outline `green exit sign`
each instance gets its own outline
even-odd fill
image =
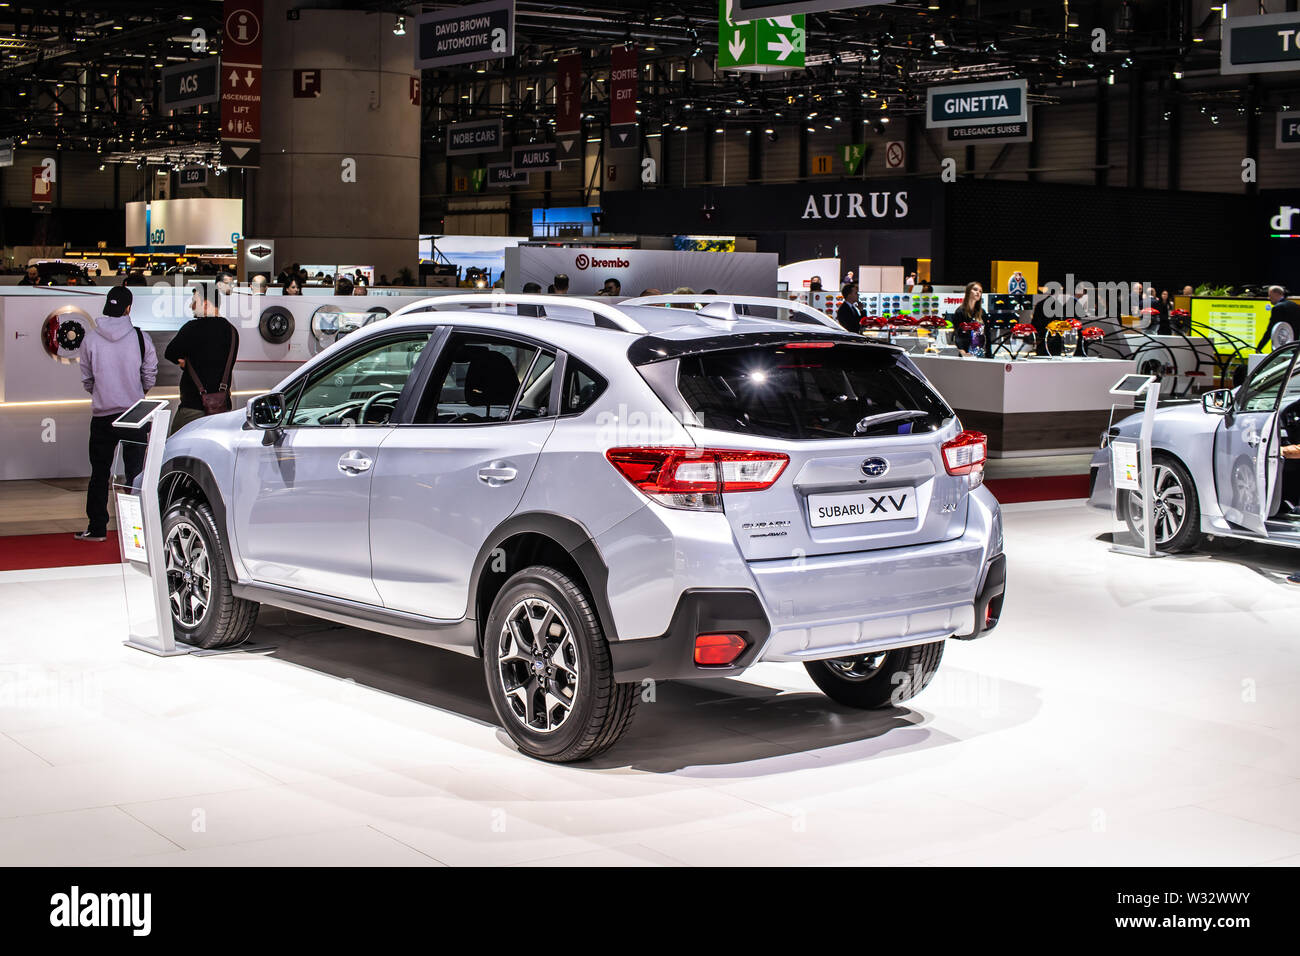
[[[803,14],[756,19],[740,23],[734,19],[733,0],[719,0],[719,42],[718,69],[757,71],[778,71],[804,68],[806,41],[805,18]]]

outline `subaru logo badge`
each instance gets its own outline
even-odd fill
[[[884,459],[880,457],[872,457],[863,461],[861,468],[863,474],[869,477],[880,477],[886,474],[889,468],[889,463]]]

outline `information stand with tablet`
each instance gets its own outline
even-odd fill
[[[129,635],[124,645],[159,656],[176,656],[190,653],[188,648],[178,647],[174,636],[167,583],[158,488],[171,416],[168,401],[143,398],[115,419],[113,425],[125,429],[148,430],[143,469],[129,486],[117,486],[118,538],[122,556],[124,588],[129,622]]]
[[[1141,524],[1142,532],[1139,546],[1113,542],[1110,551],[1149,557],[1163,557],[1156,549],[1153,518],[1152,459],[1152,437],[1161,384],[1153,375],[1129,374],[1120,379],[1109,391],[1112,395],[1134,398],[1144,397],[1143,419],[1137,440],[1116,437],[1110,443],[1112,477],[1115,494],[1115,517],[1117,524],[1127,525],[1121,509],[1129,507],[1130,492],[1137,491],[1142,507]]]

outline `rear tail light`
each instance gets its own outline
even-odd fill
[[[746,649],[747,643],[741,635],[733,633],[708,633],[698,635],[695,641],[694,660],[697,666],[728,666],[734,663]]]
[[[607,458],[622,475],[646,495],[667,506],[687,510],[722,511],[722,494],[764,490],[772,486],[790,462],[788,456],[782,453],[728,449],[661,446],[612,448],[606,454]]]
[[[976,431],[966,430],[942,445],[942,455],[947,473],[954,476],[982,476],[983,469],[987,456],[987,439],[984,434]]]

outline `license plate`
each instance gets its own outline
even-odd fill
[[[917,518],[917,510],[915,489],[911,487],[900,487],[858,492],[810,495],[807,500],[811,527],[821,527],[891,520]]]

